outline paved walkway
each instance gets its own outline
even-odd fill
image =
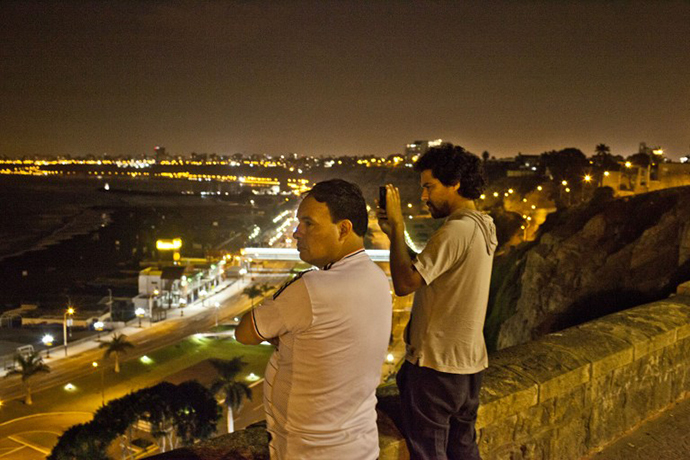
[[[591,460],[685,460],[690,459],[690,397],[668,410],[657,417],[641,425],[638,429],[610,445],[601,452],[590,457]]]

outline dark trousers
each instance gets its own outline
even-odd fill
[[[411,460],[480,460],[476,439],[475,425],[479,403],[479,393],[483,372],[468,375],[444,373],[428,368],[415,365],[405,361],[397,375],[397,383],[400,391],[403,421],[403,430]]]

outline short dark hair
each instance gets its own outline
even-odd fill
[[[459,182],[460,186],[458,193],[466,199],[479,199],[485,187],[485,179],[481,160],[475,155],[466,151],[463,147],[450,144],[445,144],[439,147],[431,148],[414,163],[414,170],[420,173],[425,170],[431,170],[433,176],[446,186],[454,185]]]
[[[360,188],[356,184],[340,179],[332,179],[317,183],[313,188],[306,193],[305,197],[310,196],[314,197],[318,202],[325,203],[329,210],[331,216],[332,222],[336,223],[341,220],[347,219],[352,222],[354,232],[359,236],[363,237],[366,233],[368,228],[368,218],[365,200]]]

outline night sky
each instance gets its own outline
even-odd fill
[[[487,150],[498,158],[576,146],[591,156],[597,143],[607,143],[614,154],[629,155],[637,151],[639,142],[662,147],[672,160],[690,154],[690,2],[410,2],[166,2],[162,1],[34,2],[0,2],[0,155],[129,155],[152,154],[154,145],[164,145],[170,153],[187,155],[194,152],[323,155],[387,155],[403,151],[405,144],[414,140],[443,138],[477,153]]]

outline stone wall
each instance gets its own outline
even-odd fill
[[[690,283],[678,288],[679,294],[666,300],[644,305],[545,336],[535,341],[502,350],[491,356],[491,363],[485,374],[481,397],[482,402],[477,423],[480,449],[485,460],[500,459],[577,459],[602,447],[643,421],[690,394]],[[396,425],[399,416],[397,388],[390,384],[379,389],[379,423],[382,460],[403,460],[409,457]],[[240,433],[220,437],[187,450],[184,458],[211,459],[223,452],[222,458],[267,459],[266,437],[253,437],[263,441],[252,449],[229,447],[246,434]],[[172,452],[155,458],[181,458]],[[262,426],[252,430],[263,432]]]

